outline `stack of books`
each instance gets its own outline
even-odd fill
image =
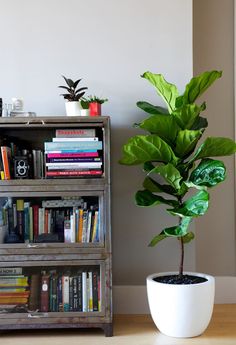
[[[44,143],[46,159],[46,178],[79,177],[99,177],[103,174],[102,167],[102,151],[103,147],[102,142],[96,136],[95,129],[91,128],[87,128],[85,129],[60,129],[56,130],[56,136],[52,142],[46,142]]]
[[[29,289],[28,278],[27,276],[22,275],[22,268],[15,267],[17,268],[0,268],[0,310],[8,310],[12,309],[17,306],[24,306],[28,304],[29,295],[30,295]]]

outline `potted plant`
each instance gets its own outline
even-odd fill
[[[84,87],[78,88],[78,86],[82,79],[79,79],[75,81],[64,76],[62,76],[66,82],[67,86],[60,86],[58,87],[64,89],[68,92],[60,95],[63,96],[66,101],[65,105],[66,109],[67,116],[74,116],[81,115],[80,111],[81,111],[80,99],[84,96],[86,88],[88,87]]]
[[[123,156],[119,163],[126,165],[141,165],[145,173],[143,189],[138,191],[135,196],[135,201],[138,206],[149,207],[161,204],[166,205],[168,213],[178,219],[175,226],[165,228],[151,240],[149,245],[153,247],[161,241],[169,237],[175,238],[179,242],[181,250],[179,272],[156,273],[147,277],[147,290],[150,309],[153,320],[161,332],[167,335],[177,337],[191,337],[199,335],[205,330],[208,325],[212,315],[214,299],[214,278],[206,274],[183,272],[184,254],[184,246],[194,238],[194,234],[190,229],[190,225],[193,219],[205,214],[209,205],[209,189],[224,181],[226,169],[223,162],[211,157],[224,156],[234,154],[236,150],[236,145],[234,141],[228,138],[216,137],[208,137],[197,148],[197,145],[208,125],[206,118],[199,116],[206,108],[205,102],[199,105],[195,101],[211,86],[214,81],[221,77],[222,73],[218,71],[208,71],[191,79],[186,86],[184,93],[180,96],[176,86],[166,81],[162,75],[146,72],[141,76],[151,83],[167,105],[167,109],[144,101],[137,102],[137,106],[151,115],[136,126],[150,133],[145,135],[138,135],[131,137],[123,147]],[[189,190],[193,190],[189,197]]]
[[[83,109],[89,109],[89,112],[90,116],[100,116],[102,112],[101,111],[101,106],[103,103],[108,101],[108,99],[103,99],[96,96],[88,96],[87,98],[83,97],[81,104]]]

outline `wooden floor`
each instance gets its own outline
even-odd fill
[[[19,331],[0,334],[0,343],[3,345],[71,345],[104,345],[108,344],[111,345],[169,345],[175,344],[202,345],[236,345],[236,304],[233,305],[216,305],[214,311],[213,318],[207,330],[202,336],[190,339],[183,339],[171,338],[160,334],[154,325],[149,316],[145,315],[117,315],[114,319],[114,336],[110,338],[106,338],[101,330],[88,330],[32,331]]]

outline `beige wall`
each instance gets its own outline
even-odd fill
[[[208,135],[215,136],[225,136],[234,138],[234,79],[233,72],[234,68],[233,53],[233,35],[234,29],[233,24],[234,4],[234,0],[193,0],[193,48],[194,75],[206,70],[218,69],[223,71],[223,76],[209,91],[206,95],[207,107],[206,111],[209,123]],[[197,221],[196,226],[196,266],[198,271],[203,271],[217,275],[235,275],[235,214],[234,191],[234,159],[231,157],[223,160],[227,163],[228,177],[227,181],[217,187],[211,194],[211,202],[210,209],[206,215]]]

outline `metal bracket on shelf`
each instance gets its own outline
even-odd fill
[[[48,317],[48,313],[34,313],[36,314],[29,313],[28,316],[28,318],[41,318]]]

